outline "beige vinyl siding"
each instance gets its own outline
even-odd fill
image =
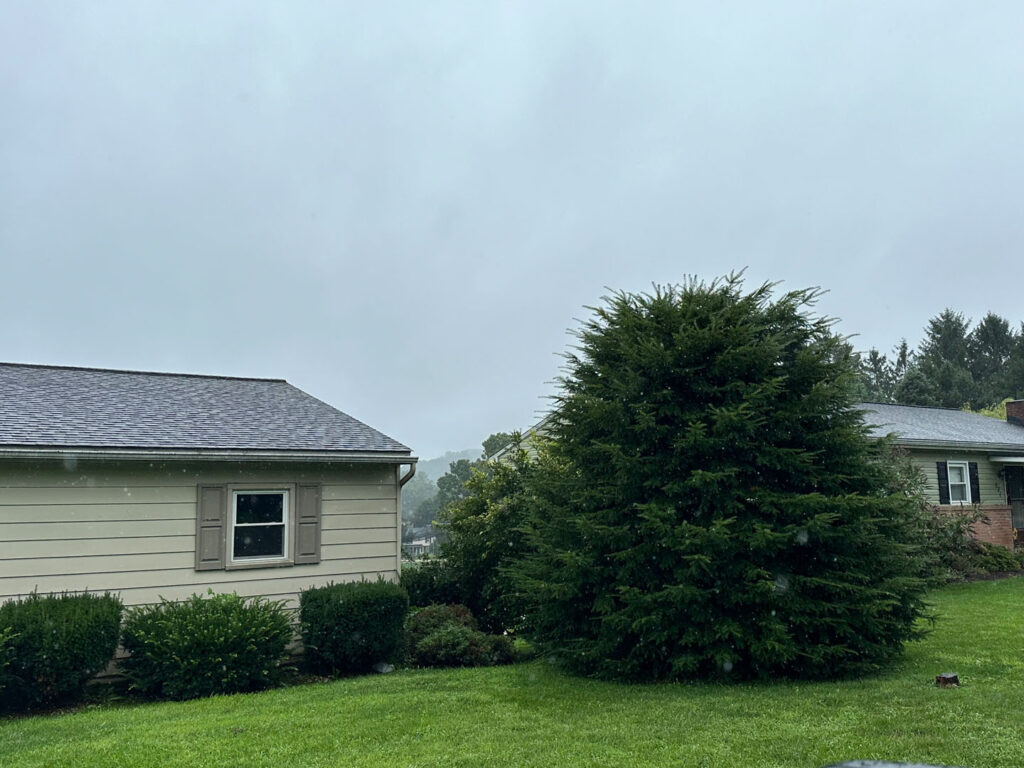
[[[384,465],[134,462],[28,462],[0,461],[0,601],[34,591],[117,591],[128,606],[164,599],[178,600],[209,589],[267,596],[292,602],[303,588],[332,581],[398,576],[400,519],[396,466]],[[264,484],[271,487],[305,482],[323,485],[321,563],[235,570],[195,571],[196,496],[198,484]]]
[[[986,454],[977,453],[949,452],[930,450],[911,450],[911,460],[923,473],[925,480],[925,489],[929,502],[936,504],[940,502],[936,462],[952,461],[976,462],[978,466],[978,475],[981,498],[975,503],[1001,505],[1006,504],[1006,496],[1004,484],[998,474],[999,467],[991,462]]]

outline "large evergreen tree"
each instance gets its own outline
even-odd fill
[[[816,293],[798,290],[773,300],[770,285],[745,294],[737,277],[709,284],[694,281],[644,294],[615,293],[579,331],[575,352],[570,352],[551,424],[552,437],[531,477],[526,555],[511,568],[535,642],[574,671],[608,677],[675,679],[695,676],[762,677],[777,675],[827,677],[873,670],[900,652],[924,610],[916,508],[895,484],[885,445],[869,439],[859,414],[849,408],[855,364],[844,342],[831,333],[829,321],[808,314]]]

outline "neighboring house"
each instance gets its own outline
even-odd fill
[[[281,380],[169,374],[0,363],[0,602],[34,591],[116,591],[128,606],[184,598],[194,593],[233,591],[293,602],[301,589],[334,581],[397,577],[400,568],[401,486],[412,476],[416,461],[407,447]]]
[[[859,405],[875,435],[892,433],[897,443],[908,451],[913,462],[923,473],[928,500],[942,509],[958,511],[977,505],[986,516],[988,522],[973,526],[976,538],[1013,549],[1018,531],[1024,527],[1024,400],[1007,402],[1007,420],[1003,421],[969,412],[950,409],[886,404],[864,403]]]
[[[414,527],[408,532],[408,536],[403,546],[406,555],[414,559],[437,554],[439,550],[439,539],[433,526],[423,526],[421,527]]]

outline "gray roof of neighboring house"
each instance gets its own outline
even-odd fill
[[[879,436],[895,432],[900,443],[911,445],[930,445],[949,446],[956,445],[981,449],[1004,450],[1024,450],[1024,427],[980,414],[952,409],[875,403],[861,403],[856,406],[865,412],[865,420],[873,426],[872,433]]]
[[[409,454],[406,446],[279,379],[240,378],[0,363],[0,447],[181,450],[200,451],[374,453]]]

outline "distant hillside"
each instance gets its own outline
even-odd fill
[[[449,451],[440,457],[419,461],[417,465],[417,474],[422,473],[434,482],[448,472],[450,464],[461,459],[475,460],[480,458],[482,451],[478,449],[467,449],[460,451]]]

